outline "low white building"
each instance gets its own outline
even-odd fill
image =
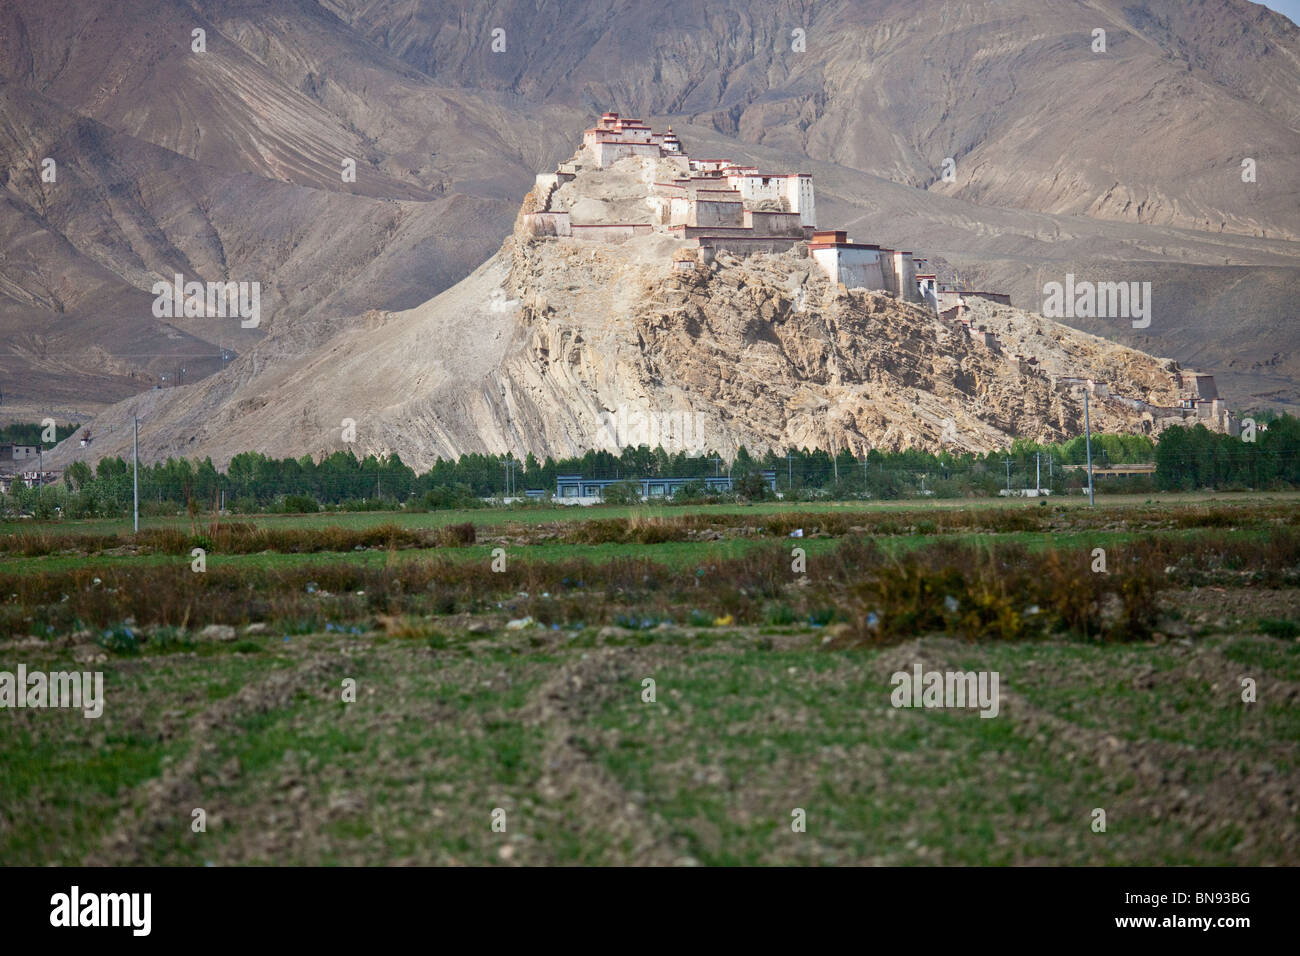
[[[915,264],[910,252],[887,249],[874,244],[852,242],[845,231],[816,231],[808,244],[809,252],[826,273],[832,284],[843,284],[847,289],[859,288],[888,292],[902,300],[919,303],[925,301],[915,273]]]
[[[850,289],[855,288],[882,290],[887,288],[881,262],[882,250],[878,245],[851,242],[845,231],[823,231],[815,233],[808,246],[811,255],[827,274],[833,286],[841,284]]]

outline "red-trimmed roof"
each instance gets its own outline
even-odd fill
[[[872,244],[868,244],[848,242],[819,242],[814,240],[807,242],[808,248],[814,250],[837,248],[881,251],[879,246]]]

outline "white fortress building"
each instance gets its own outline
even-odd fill
[[[815,193],[811,173],[767,173],[726,159],[691,159],[670,127],[661,134],[641,120],[606,111],[595,126],[583,132],[583,150],[552,173],[538,175],[533,207],[523,217],[523,234],[532,238],[560,238],[617,243],[651,233],[665,233],[683,241],[683,249],[673,255],[673,268],[689,267],[691,260],[709,262],[721,251],[739,255],[805,250],[822,267],[833,284],[889,293],[903,300],[937,306],[935,276],[917,273],[926,260],[913,258],[912,253],[851,241],[843,231],[817,232]],[[615,222],[577,222],[568,208],[553,208],[555,193],[589,167],[606,171],[629,159],[637,159],[654,172],[646,203],[650,213]]]
[[[583,132],[583,146],[591,150],[597,168],[606,168],[621,159],[631,156],[642,156],[657,159],[666,154],[670,155],[680,153],[680,145],[670,126],[665,134],[654,133],[650,127],[638,119],[621,117],[617,112],[605,112],[596,126]]]

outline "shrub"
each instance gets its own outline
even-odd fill
[[[166,651],[193,648],[194,643],[184,629],[171,625],[166,625],[154,628],[149,637],[149,643],[155,650]]]
[[[750,501],[763,501],[774,497],[770,488],[761,475],[755,473],[751,473],[740,478],[735,484],[736,493],[740,498]]]
[[[626,539],[627,523],[624,519],[593,519],[577,523],[570,531],[565,540],[570,543],[587,544],[620,543]]]
[[[402,504],[393,498],[373,497],[362,499],[348,499],[336,505],[331,510],[343,512],[368,512],[401,510]]]
[[[120,624],[104,630],[96,640],[97,644],[112,653],[127,655],[137,653],[139,649],[141,638],[132,627],[125,624]]]
[[[626,523],[626,539],[643,544],[655,544],[683,540],[687,537],[686,529],[661,518],[650,518],[642,516],[635,516]]]
[[[624,481],[609,485],[604,488],[602,497],[604,502],[610,504],[628,504],[639,503],[641,499],[640,485],[629,481]]]
[[[695,503],[712,497],[705,482],[697,479],[688,482],[677,489],[673,494],[671,500],[675,503]]]
[[[285,495],[277,510],[285,513],[296,514],[314,514],[320,511],[320,504],[311,496],[299,494]]]
[[[135,537],[136,543],[156,553],[176,555],[187,555],[193,546],[200,546],[191,544],[191,537],[179,528],[170,526],[142,529]]]
[[[453,547],[469,545],[476,542],[476,533],[475,526],[470,522],[447,525],[439,530],[437,539],[439,547]]]
[[[408,508],[415,510],[456,510],[487,507],[485,503],[472,493],[468,486],[461,484],[450,486],[440,486],[429,490],[416,502],[408,504]]]
[[[1284,619],[1262,619],[1259,623],[1259,632],[1277,638],[1290,640],[1300,637],[1300,625],[1297,621]]]
[[[791,625],[797,620],[797,616],[793,610],[787,604],[777,604],[770,607],[767,614],[767,623],[774,625]]]

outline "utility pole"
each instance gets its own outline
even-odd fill
[[[1095,507],[1092,458],[1090,438],[1090,426],[1089,393],[1085,386],[1084,397],[1087,460],[1088,474],[1088,490],[1090,507]]]
[[[38,473],[37,477],[38,485],[38,497],[43,497],[43,446],[38,443]]]
[[[1007,477],[1007,495],[1009,498],[1011,494],[1010,471],[1012,460],[1009,456],[1003,460],[1006,467]]]
[[[1041,453],[1036,452],[1035,456],[1036,460],[1036,496],[1041,491]]]
[[[787,453],[788,471],[788,490],[792,488],[792,453]]]
[[[139,526],[139,495],[138,472],[138,417],[133,416],[133,510],[134,532],[138,534]]]
[[[1091,380],[1085,378],[1067,377],[1058,381],[1084,386],[1085,433],[1086,441],[1088,480],[1089,507],[1095,506],[1094,489],[1094,481],[1091,446],[1090,411],[1089,393],[1091,384]]]

